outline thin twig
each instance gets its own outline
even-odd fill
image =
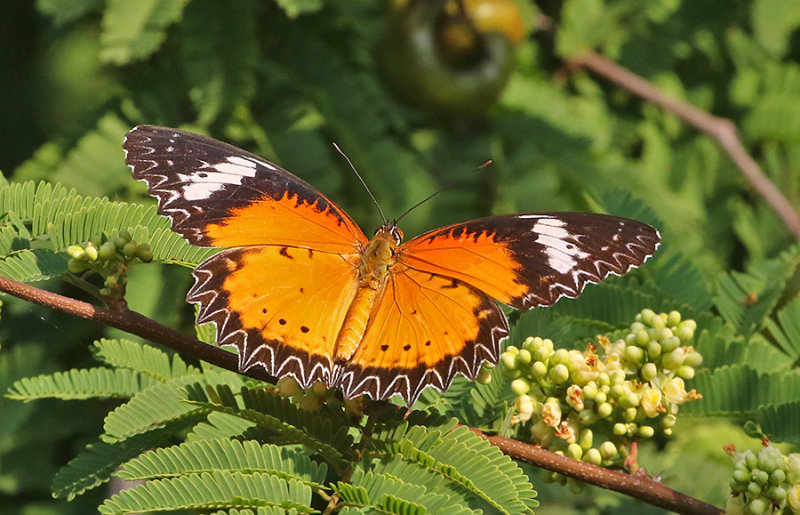
[[[238,361],[235,355],[187,336],[130,310],[114,311],[83,302],[0,276],[0,290],[22,299],[72,315],[120,329],[229,370],[238,372]],[[489,436],[474,428],[469,429],[486,439],[511,457],[599,486],[621,492],[649,503],[683,513],[702,514],[717,514],[721,511],[698,500],[672,490],[663,485],[640,477],[613,471],[561,456],[526,443],[497,436]],[[277,379],[266,374],[263,369],[256,367],[248,370],[244,375],[274,383]],[[384,403],[375,403],[380,410]]]
[[[175,350],[235,372],[239,372],[237,356],[220,348],[204,343],[158,323],[136,312],[129,310],[116,311],[94,305],[44,290],[4,277],[0,276],[0,290],[22,299],[69,314],[116,328],[166,346]],[[245,375],[274,383],[275,378],[266,374],[263,370],[256,367],[248,371]]]
[[[744,147],[737,133],[736,125],[730,120],[712,115],[688,103],[668,96],[644,79],[610,60],[590,51],[582,55],[570,63],[572,67],[584,67],[591,70],[644,99],[660,106],[680,119],[715,138],[754,188],[772,208],[796,237],[800,239],[800,215],[795,208],[765,174]]]
[[[500,449],[505,454],[512,458],[591,484],[622,493],[650,504],[683,514],[710,515],[720,515],[723,510],[694,498],[671,489],[661,483],[642,476],[629,474],[593,465],[557,454],[548,450],[516,440],[494,435],[488,435],[475,428],[468,428],[472,431]]]

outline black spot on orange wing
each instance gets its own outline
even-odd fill
[[[288,252],[288,248],[287,246],[283,246],[280,250],[279,253],[280,255],[290,259],[294,259]]]

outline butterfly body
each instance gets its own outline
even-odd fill
[[[198,323],[213,322],[217,327],[217,344],[237,348],[241,371],[260,366],[273,376],[293,375],[304,388],[320,380],[351,398],[364,393],[381,400],[398,393],[411,404],[427,386],[445,390],[458,373],[473,379],[484,362],[496,363],[510,327],[497,301],[521,310],[550,305],[562,297],[576,297],[588,283],[598,283],[610,274],[620,275],[641,264],[655,252],[660,240],[657,230],[643,223],[623,218],[587,213],[533,213],[487,217],[436,229],[403,243],[402,231],[393,223],[385,223],[370,240],[346,213],[310,185],[275,164],[230,145],[200,135],[165,127],[141,126],[130,131],[123,146],[135,177],[148,183],[148,191],[159,199],[159,212],[171,219],[173,229],[193,244],[226,248],[194,269],[195,282],[186,299],[199,305]]]

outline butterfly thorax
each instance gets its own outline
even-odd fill
[[[346,361],[352,356],[359,344],[366,330],[370,315],[381,296],[389,276],[389,271],[396,259],[396,250],[402,240],[402,231],[393,223],[385,223],[362,249],[360,255],[358,287],[355,297],[350,305],[344,322],[338,336],[335,354],[336,359]]]

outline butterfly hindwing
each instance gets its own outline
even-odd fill
[[[412,269],[398,263],[390,272],[385,289],[374,310],[364,337],[354,354],[346,363],[336,363],[334,369],[334,383],[342,389],[348,398],[365,392],[376,399],[385,399],[398,393],[411,404],[428,385],[441,391],[446,390],[458,372],[471,379],[475,377],[484,361],[496,363],[499,357],[501,341],[507,337],[509,329],[506,317],[495,301],[469,285],[454,279]]]
[[[218,330],[218,345],[236,346],[239,357],[239,368],[242,372],[258,365],[274,376],[293,375],[303,387],[309,387],[317,380],[329,381],[334,345],[348,307],[356,292],[358,255],[344,256],[300,248],[272,246],[257,246],[224,250],[194,269],[196,280],[186,299],[200,305],[198,323],[215,322]]]
[[[649,225],[631,219],[588,213],[565,212],[529,214],[504,215],[479,219],[434,230],[410,240],[398,249],[399,261],[413,268],[453,278],[471,285],[498,300],[520,310],[550,305],[562,297],[576,298],[587,284],[600,282],[610,274],[620,275],[641,264],[657,250],[660,240],[658,232]]]
[[[277,165],[235,147],[201,135],[166,127],[140,126],[129,132],[123,145],[128,165],[132,167],[134,177],[147,183],[149,192],[159,199],[159,213],[171,218],[173,229],[195,245],[220,247],[268,244],[310,248],[331,252],[353,252],[359,242],[367,241],[363,233],[347,214],[310,185]]]

